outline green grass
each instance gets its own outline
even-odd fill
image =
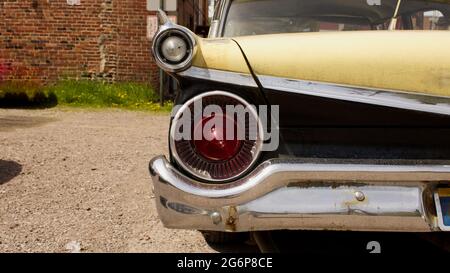
[[[120,108],[136,110],[153,111],[170,111],[173,105],[172,103],[167,103],[161,108],[158,97],[150,85],[137,83],[115,83],[111,84],[98,81],[86,80],[65,80],[52,85],[40,88],[23,83],[19,84],[9,84],[7,87],[0,85],[0,100],[10,97],[12,93],[22,98],[28,98],[29,103],[40,103],[47,98],[47,100],[55,100],[57,105],[66,106],[96,108]],[[39,97],[39,102],[34,100]]]

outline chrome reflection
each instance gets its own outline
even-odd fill
[[[179,73],[181,76],[212,81],[217,82],[221,82],[228,83],[236,85],[251,87],[257,87],[256,82],[250,74],[246,74],[233,72],[210,69],[201,68],[192,66],[187,70]]]
[[[313,96],[375,105],[425,112],[446,115],[450,115],[450,97],[443,97],[412,93],[356,87],[343,86],[323,83],[299,80],[287,79],[269,76],[257,76],[264,88]]]
[[[416,187],[376,186],[368,186],[356,187],[341,186],[337,187],[313,187],[309,188],[289,187],[284,187],[274,191],[262,197],[240,206],[242,211],[249,211],[260,217],[269,217],[266,215],[285,214],[322,214],[367,215],[382,216],[393,215],[414,216],[420,216],[423,212],[420,196],[421,192],[420,188]],[[356,192],[364,193],[366,198],[360,202],[355,196]]]

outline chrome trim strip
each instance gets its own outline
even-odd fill
[[[257,87],[257,85],[251,74],[246,74],[219,70],[202,68],[192,66],[188,70],[178,73],[181,76],[194,78],[201,79],[218,82],[228,83],[243,86],[253,87]]]
[[[150,166],[157,206],[160,217],[166,227],[177,228],[230,231],[270,230],[279,229],[316,229],[406,231],[428,231],[439,230],[436,218],[432,213],[434,204],[424,201],[425,196],[432,196],[433,189],[441,182],[450,180],[450,166],[442,166],[410,165],[394,166],[347,164],[312,164],[294,160],[270,160],[265,162],[249,175],[235,182],[226,184],[204,184],[189,178],[180,173],[163,157],[157,157],[151,161]]]
[[[341,100],[396,108],[446,115],[450,115],[450,97],[445,97],[396,91],[381,90],[359,87],[346,86],[333,84],[309,81],[290,79],[262,75],[258,75],[258,78],[264,88],[307,95]],[[252,87],[258,87],[251,74],[245,74],[218,70],[192,67],[185,71],[178,74],[183,76],[233,84]]]
[[[257,75],[264,88],[301,94],[361,103],[397,108],[446,115],[450,115],[450,97],[441,97],[422,94],[418,94],[403,92],[373,89],[356,87],[343,86],[331,84],[300,80],[279,78],[279,77]]]

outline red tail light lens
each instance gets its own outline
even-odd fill
[[[253,165],[256,161],[261,151],[262,141],[262,129],[256,111],[243,99],[235,95],[220,91],[215,91],[203,94],[196,97],[187,102],[177,113],[174,117],[171,129],[171,150],[174,158],[181,167],[195,177],[208,182],[226,182],[239,177],[246,173]],[[220,114],[213,113],[209,115],[203,115],[199,118],[192,118],[190,126],[191,132],[191,139],[179,139],[174,137],[176,129],[181,121],[183,113],[189,108],[190,113],[194,113],[194,104],[200,100],[203,109],[210,105],[218,106],[224,112]],[[237,115],[227,113],[226,109],[228,105],[235,106],[243,106],[247,112],[244,119],[239,119]],[[220,126],[216,126],[211,127],[205,126],[214,118],[222,121]],[[238,131],[243,128],[246,136],[239,135]],[[258,126],[251,126],[252,122]],[[202,136],[196,140],[196,136]]]
[[[238,127],[236,122],[231,118],[224,115],[219,116],[223,121],[224,126],[221,128],[211,128],[205,131],[204,125],[210,120],[216,116],[203,117],[199,123],[194,128],[194,134],[197,132],[198,135],[200,130],[204,134],[205,138],[198,140],[194,140],[195,149],[199,155],[204,157],[206,160],[215,161],[226,161],[231,159],[237,155],[242,145],[242,141],[237,139],[237,134],[235,134],[234,139],[227,139],[222,136],[226,136],[227,130],[227,124],[233,124],[233,132],[237,132]]]

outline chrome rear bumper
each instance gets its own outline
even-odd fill
[[[295,160],[270,160],[263,163],[246,177],[232,183],[215,185],[202,183],[192,180],[179,172],[162,156],[153,159],[150,163],[150,172],[152,177],[157,207],[161,220],[167,228],[175,228],[226,231],[245,231],[291,229],[321,229],[344,230],[385,231],[439,231],[433,195],[437,186],[450,180],[450,165],[374,165],[352,164],[316,164],[306,163]]]

